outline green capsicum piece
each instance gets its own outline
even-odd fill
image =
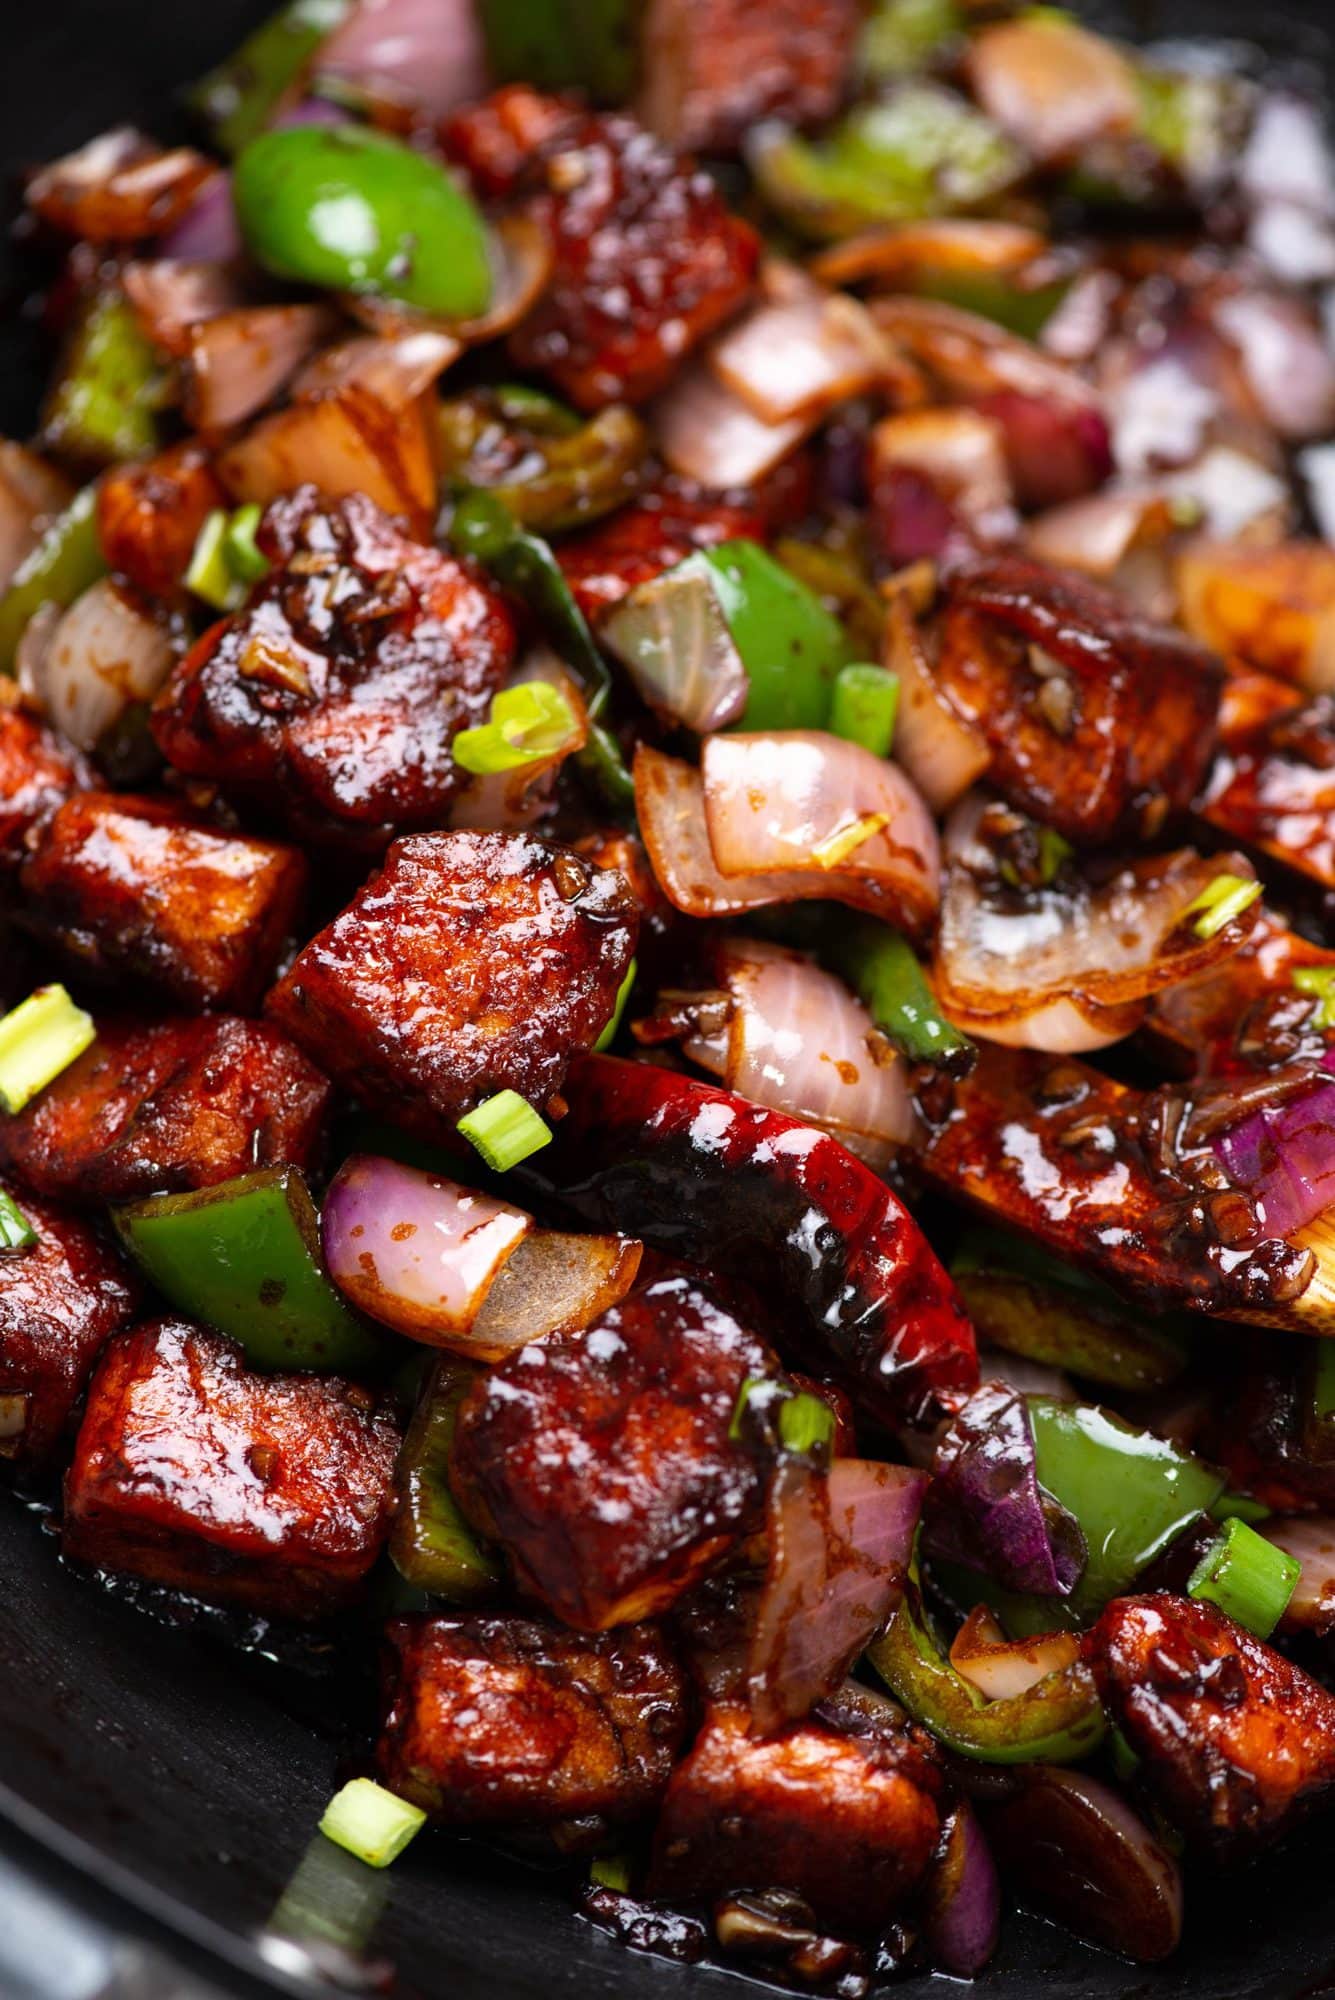
[[[66,509],[49,523],[39,542],[22,561],[0,598],[0,672],[13,673],[17,646],[31,617],[47,602],[65,608],[108,571],[97,528],[97,488],[90,484],[77,493]]]
[[[448,536],[455,550],[474,559],[504,587],[526,603],[548,638],[580,683],[591,725],[589,742],[575,760],[613,811],[624,812],[634,803],[634,785],[616,741],[601,721],[610,696],[611,674],[549,544],[521,526],[498,496],[472,488],[458,500],[449,519]]]
[[[491,300],[493,276],[487,228],[471,198],[440,164],[384,133],[349,124],[332,127],[302,126],[262,133],[243,149],[233,171],[233,198],[241,233],[256,260],[280,276],[336,290],[385,294],[428,313],[463,319],[484,313]]]
[[[477,0],[477,10],[487,49],[491,74],[496,83],[523,82],[543,91],[578,89],[597,104],[615,104],[628,98],[635,84],[637,65],[636,31],[640,0]]]
[[[880,0],[865,20],[858,55],[858,68],[870,82],[883,83],[919,72],[947,54],[964,32],[964,18],[955,0]]]
[[[439,420],[446,476],[458,486],[489,490],[522,526],[547,533],[568,529],[595,519],[622,504],[633,491],[650,445],[644,424],[626,406],[612,405],[584,422],[560,404],[532,390],[502,389],[479,391],[441,403]]]
[[[911,289],[924,296],[947,303],[992,321],[1032,343],[1038,340],[1045,326],[1070,291],[1074,279],[1062,276],[1037,285],[1023,286],[1010,276],[987,271],[954,271],[923,270],[915,276]]]
[[[683,564],[708,575],[724,619],[746,670],[750,689],[746,707],[736,726],[744,730],[823,728],[828,723],[834,678],[856,655],[844,629],[810,588],[754,540],[735,539],[696,553]]]
[[[479,1371],[443,1358],[432,1368],[408,1431],[397,1472],[399,1507],[391,1537],[390,1556],[405,1582],[451,1603],[463,1603],[488,1593],[500,1581],[500,1567],[473,1535],[450,1491],[448,1471],[460,1403]]]
[[[355,1316],[325,1273],[320,1251],[317,1214],[301,1172],[293,1167],[271,1167],[194,1192],[157,1196],[116,1209],[113,1219],[121,1239],[157,1289],[177,1308],[239,1341],[253,1366],[269,1369],[355,1370],[383,1365],[393,1345]]]
[[[166,382],[154,349],[145,336],[127,300],[115,289],[97,292],[84,309],[62,359],[59,375],[44,407],[41,431],[45,446],[84,465],[97,467],[148,456],[158,443],[157,411],[162,407]]]
[[[902,1601],[883,1634],[868,1647],[868,1658],[891,1691],[915,1719],[928,1727],[946,1747],[966,1757],[999,1764],[1076,1762],[1091,1754],[1105,1734],[1106,1721],[1092,1674],[1081,1660],[1050,1674],[1022,1695],[989,1701],[954,1669],[935,1638],[922,1602],[916,1570],[911,1572]]]
[[[251,33],[232,54],[195,84],[187,94],[188,105],[204,120],[218,149],[231,156],[237,153],[263,129],[289,91],[295,88],[319,46],[349,12],[353,0],[291,0]]]
[[[976,1059],[975,1045],[942,1016],[914,951],[900,933],[874,919],[843,912],[825,926],[819,950],[868,1008],[878,1029],[911,1061],[934,1064],[955,1075],[967,1073]]]

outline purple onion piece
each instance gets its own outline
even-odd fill
[[[161,257],[190,262],[225,262],[241,255],[244,247],[234,208],[230,172],[220,171],[206,182],[199,196],[182,219],[158,241],[157,249]]]
[[[929,1890],[924,1917],[924,1942],[934,1967],[960,1979],[974,1979],[990,1961],[998,1942],[1001,1906],[999,1877],[990,1846],[968,1801],[961,1803],[952,1816]]]
[[[1281,1106],[1259,1110],[1219,1135],[1214,1142],[1214,1152],[1233,1181],[1254,1197],[1263,1226],[1274,1236],[1289,1237],[1335,1202],[1335,1081],[1315,1080],[1313,1090]]]
[[[1006,1384],[985,1383],[960,1410],[938,1449],[935,1476],[924,1509],[924,1542],[930,1554],[984,1572],[1008,1589],[1044,1596],[1068,1596],[1083,1573],[1087,1552],[1078,1522],[1038,1487],[1033,1433],[1024,1399]]]

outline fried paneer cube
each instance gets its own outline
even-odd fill
[[[548,373],[577,406],[592,411],[612,401],[643,402],[667,384],[693,346],[741,306],[758,265],[759,241],[749,224],[730,214],[709,177],[680,159],[627,114],[582,111],[516,85],[451,121],[444,136],[451,150],[490,189],[528,196],[531,211],[554,244],[553,276],[537,306],[510,338],[516,364]]]
[[[841,1717],[838,1696],[830,1708],[765,1740],[751,1735],[747,1708],[724,1704],[709,1709],[701,1734],[673,1773],[655,1835],[649,1880],[651,1895],[711,1903],[735,1891],[781,1889],[803,1898],[816,1925],[836,1935],[874,1936],[927,1873],[941,1831],[943,1778],[930,1737],[891,1705],[853,1698]]]
[[[311,1165],[321,1145],[330,1094],[329,1082],[276,1027],[224,1014],[167,1019],[145,1025],[124,1019],[102,1022],[95,1042],[20,1113],[0,1120],[0,1165],[36,1193],[79,1203],[130,1201],[153,1193],[196,1190],[266,1165]]]
[[[754,0],[650,0],[645,23],[644,88],[638,109],[649,128],[673,145],[695,150],[722,150],[737,146],[754,124],[767,117],[798,125],[828,118],[838,108],[850,71],[863,16],[858,0],[771,0],[759,7]]]
[[[77,751],[27,712],[17,706],[0,706],[0,872],[16,870],[25,856],[27,838],[73,791],[92,782],[92,772]]]
[[[103,1233],[87,1221],[2,1182],[0,1187],[17,1205],[38,1239],[30,1248],[0,1257],[0,1457],[28,1466],[47,1459],[68,1428],[74,1408],[104,1344],[128,1323],[138,1296],[138,1286]]]
[[[404,1125],[428,1133],[449,1133],[460,1116],[502,1089],[514,1089],[542,1112],[560,1087],[571,1055],[591,1048],[610,1016],[637,939],[638,907],[622,876],[520,834],[457,832],[403,838],[345,911],[303,950],[269,997],[271,1014],[340,1083]]]
[[[1209,1604],[1162,1593],[1113,1600],[1082,1644],[1109,1715],[1140,1760],[1137,1773],[1177,1829],[1220,1861],[1237,1860],[1276,1839],[1335,1786],[1335,1698],[1303,1670]]]
[[[531,1343],[479,1378],[461,1407],[451,1464],[456,1493],[479,1527],[507,1550],[521,1585],[570,1626],[594,1632],[661,1613],[729,1551],[758,1508],[763,1479],[759,1463],[728,1433],[744,1380],[778,1372],[769,1350],[693,1279],[672,1275],[633,1293],[582,1332]]]
[[[663,1636],[652,1626],[590,1638],[521,1617],[415,1617],[394,1619],[387,1628],[386,1713],[376,1758],[384,1784],[448,1826],[524,1830],[546,1828],[562,1846],[597,1844],[605,1829],[644,1817],[660,1800],[687,1726],[687,1684]]]
[[[358,1597],[389,1532],[399,1430],[373,1392],[335,1376],[260,1373],[246,1367],[238,1344],[183,1320],[161,1319],[138,1326],[110,1343],[94,1376],[65,1487],[64,1550],[78,1561],[178,1588],[210,1601],[233,1602],[304,1621],[330,1612]]]
[[[491,696],[505,681],[516,651],[514,624],[501,598],[455,559],[411,539],[362,495],[326,502],[308,485],[268,508],[257,541],[274,566],[236,615],[210,628],[176,669],[155,703],[151,728],[164,755],[180,772],[212,780],[255,810],[280,814],[305,836],[376,850],[398,829],[441,824],[463,777],[450,754],[455,735],[486,720]]]
[[[304,893],[307,863],[295,848],[214,828],[191,818],[181,807],[149,798],[87,790],[68,799],[36,834],[20,877],[26,926],[103,971],[132,975],[185,1008],[251,1008],[268,985]]]
[[[148,459],[111,468],[98,484],[97,521],[100,542],[109,567],[150,599],[169,602],[181,595],[197,537],[209,513],[228,504],[214,470],[210,452],[196,440],[188,439]]]

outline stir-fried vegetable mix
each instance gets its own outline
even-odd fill
[[[57,346],[31,442],[0,444],[0,884],[11,943],[0,1027],[0,1450],[21,1486],[55,1493],[69,1561],[287,1623],[338,1619],[336,1648],[388,1660],[371,1764],[331,1799],[323,1834],[380,1868],[430,1821],[566,1866],[588,1919],[620,1936],[851,2000],[895,1969],[981,1972],[1012,1892],[1098,1945],[1153,1961],[1179,1941],[1183,1851],[1238,1861],[1335,1800],[1335,610],[1335,181],[1318,104],[1213,48],[1119,46],[1057,10],[857,0],[295,0],[192,91],[199,143],[167,149],[126,126],[31,174],[25,256]]]

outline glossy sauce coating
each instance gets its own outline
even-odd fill
[[[1328,693],[1305,700],[1286,683],[1263,675],[1241,675],[1229,682],[1221,715],[1221,750],[1211,769],[1198,808],[1204,821],[1227,837],[1242,840],[1329,890],[1335,889],[1335,704]]]
[[[641,103],[642,115],[655,132],[675,145],[691,149],[727,149],[738,145],[760,119],[778,117],[800,127],[829,117],[839,108],[862,17],[855,0],[774,0],[760,8],[751,0],[692,0],[688,6],[667,0],[647,8],[645,55],[646,84]]]
[[[214,472],[211,452],[190,438],[145,461],[113,467],[99,483],[97,503],[98,536],[109,567],[150,599],[169,602],[181,594],[198,534],[210,512],[226,504],[226,496]]]
[[[0,870],[16,870],[27,852],[27,836],[51,814],[71,792],[92,782],[92,770],[76,750],[34,717],[16,706],[0,706]]]

